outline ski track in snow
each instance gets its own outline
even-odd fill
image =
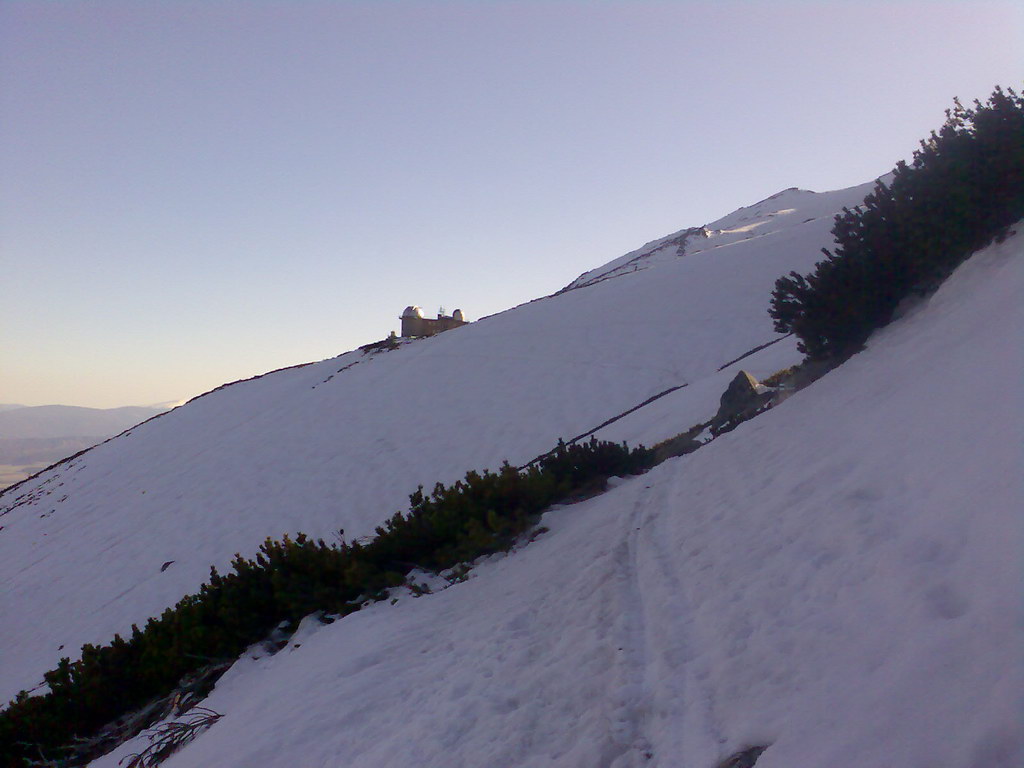
[[[706,741],[709,733],[717,744],[718,727],[714,720],[712,692],[700,681],[700,673],[694,670],[702,653],[691,635],[692,612],[687,594],[678,572],[677,553],[670,552],[663,523],[665,509],[671,509],[672,485],[646,476],[632,481],[638,490],[631,512],[624,517],[620,543],[614,549],[618,601],[617,614],[618,691],[609,699],[615,703],[610,730],[614,744],[622,749],[605,764],[611,768],[654,768],[675,765],[675,756],[692,751],[688,741]]]
[[[662,739],[657,751],[671,757],[694,752],[710,735],[715,749],[725,740],[715,719],[713,692],[700,668],[703,651],[693,631],[694,612],[688,590],[678,571],[677,564],[679,553],[670,551],[668,543],[670,539],[664,525],[665,517],[657,511],[672,508],[670,487],[664,488],[648,507],[643,526],[645,549],[653,561],[654,569],[648,569],[642,592],[663,597],[655,605],[672,606],[671,610],[654,610],[651,618],[659,630],[650,643],[658,661],[649,671],[650,678],[658,684],[658,695],[655,701],[658,718],[658,731]]]
[[[649,708],[650,694],[648,675],[649,654],[647,632],[647,609],[639,582],[637,558],[637,543],[644,502],[649,486],[639,493],[630,513],[625,516],[625,529],[620,542],[613,550],[615,570],[617,627],[615,632],[616,640],[618,689],[610,698],[612,705],[610,731],[613,743],[623,752],[606,763],[611,768],[631,768],[653,755],[652,748],[646,733],[646,720]]]

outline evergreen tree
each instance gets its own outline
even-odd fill
[[[921,144],[910,165],[898,162],[889,186],[879,181],[860,207],[845,209],[836,217],[832,231],[836,244],[835,252],[824,249],[825,257],[808,276],[793,272],[776,280],[769,311],[777,331],[797,334],[800,350],[813,359],[827,359],[859,349],[873,330],[888,323],[900,302],[909,296],[930,292],[973,252],[985,246],[1024,215],[1024,100],[1011,89],[996,88],[986,104],[976,101],[971,109],[955,100],[944,125]]]

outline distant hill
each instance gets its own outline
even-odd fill
[[[26,406],[11,404],[0,404],[0,490],[18,482],[57,461],[94,445],[162,412],[167,409],[133,406],[110,409],[98,409],[66,405]]]
[[[45,405],[32,407],[0,406],[0,439],[17,438],[53,438],[73,436],[112,436],[161,412],[154,408],[132,406],[110,409],[98,409],[75,406],[57,405]]]

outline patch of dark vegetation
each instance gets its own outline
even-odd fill
[[[600,424],[572,438],[567,443],[560,440],[557,447],[533,459],[518,469],[524,470],[549,458],[567,446],[575,445],[584,438],[591,437],[598,431],[643,408],[657,400],[671,393],[688,386],[688,382],[664,390],[646,399],[637,405],[611,417]]]
[[[921,144],[910,165],[898,162],[889,186],[879,181],[861,205],[837,215],[832,232],[837,244],[834,253],[824,248],[825,257],[808,276],[793,272],[776,280],[769,311],[777,331],[798,335],[800,351],[813,360],[839,359],[860,350],[871,333],[891,321],[903,301],[932,293],[954,269],[976,251],[1007,236],[1010,226],[1024,216],[1024,99],[1011,89],[996,88],[986,103],[975,101],[972,109],[955,100],[944,125]]]
[[[787,382],[791,380],[796,371],[799,366],[792,366],[777,371],[759,382],[764,386],[774,388],[785,386]]]
[[[232,659],[282,626],[319,611],[343,617],[370,600],[382,599],[389,588],[402,585],[413,568],[437,572],[454,568],[453,582],[466,572],[465,563],[482,555],[505,550],[533,527],[541,512],[553,504],[603,491],[608,477],[638,474],[654,464],[652,451],[592,439],[588,442],[559,446],[533,466],[520,471],[506,463],[496,472],[471,472],[451,486],[437,484],[428,496],[421,487],[411,495],[409,512],[396,514],[379,528],[368,543],[314,540],[302,534],[264,542],[252,560],[237,554],[227,574],[211,569],[210,579],[197,593],[187,596],[126,639],[116,636],[108,646],[85,645],[80,660],[61,659],[56,669],[44,674],[50,693],[34,697],[22,692],[0,716],[0,765],[13,768],[39,756],[43,762],[67,767],[85,764],[112,748],[111,740],[97,736],[116,733],[121,742],[157,721],[177,687],[198,674],[208,686],[228,667],[224,662],[211,668],[210,659]]]
[[[692,426],[689,430],[654,445],[651,449],[654,455],[654,463],[659,464],[671,458],[689,454],[700,448],[702,443],[697,437],[710,425],[710,421]]]
[[[176,751],[194,739],[198,734],[218,721],[223,715],[203,707],[195,707],[187,716],[180,720],[166,723],[156,727],[149,735],[150,744],[141,752],[130,755],[118,765],[124,764],[126,768],[154,768],[162,763]]]
[[[400,342],[396,336],[394,334],[382,340],[360,346],[358,349],[368,353],[373,353],[394,350],[400,346]]]

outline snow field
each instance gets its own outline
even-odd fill
[[[827,766],[988,768],[1020,765],[1024,757],[1021,726],[1024,632],[1020,454],[1023,308],[1024,238],[1017,236],[970,259],[923,307],[873,337],[867,350],[791,399],[686,457],[668,461],[645,475],[621,481],[600,497],[551,511],[542,521],[550,530],[517,552],[480,563],[468,581],[427,597],[379,603],[326,627],[307,623],[289,648],[272,657],[242,660],[221,680],[206,703],[225,717],[168,762],[168,766],[478,766],[714,767],[720,759],[752,745],[768,744],[757,768],[823,768]],[[138,741],[93,764],[100,768],[139,748]]]
[[[349,538],[371,534],[378,523],[407,506],[407,497],[419,484],[452,483],[470,469],[495,468],[504,460],[519,464],[674,385],[689,384],[668,398],[682,416],[645,420],[640,411],[609,430],[618,439],[656,441],[684,430],[717,408],[719,366],[774,337],[765,307],[775,278],[791,269],[809,269],[829,240],[830,219],[820,213],[859,201],[864,188],[821,194],[789,191],[737,216],[764,220],[757,238],[739,242],[727,234],[701,241],[708,249],[643,271],[527,304],[441,335],[372,355],[359,351],[223,388],[138,427],[0,498],[0,647],[6,649],[0,671],[0,700],[7,701],[21,689],[35,687],[62,655],[76,656],[83,642],[101,644],[158,614],[207,580],[211,564],[224,571],[235,553],[252,554],[265,538],[298,532],[329,539],[342,527]],[[778,344],[761,353],[777,355],[778,368],[797,362],[794,347]],[[716,237],[730,245],[715,250]]]

